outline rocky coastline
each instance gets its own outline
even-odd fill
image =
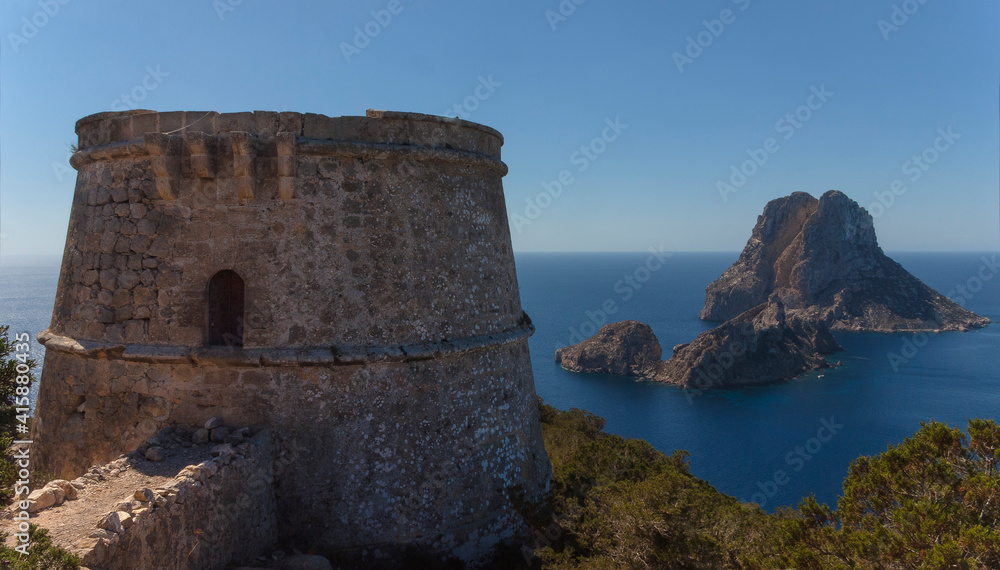
[[[700,319],[725,322],[697,336],[692,342],[675,346],[669,359],[661,361],[662,349],[649,326],[637,321],[611,322],[585,341],[555,351],[555,361],[569,371],[625,375],[691,389],[737,387],[789,380],[807,372],[831,367],[826,357],[842,349],[830,331],[900,332],[905,331],[964,331],[989,325],[990,320],[971,312],[929,287],[883,253],[878,245],[871,215],[842,192],[830,190],[817,199],[802,191],[768,202],[738,260],[706,289],[706,298]]]

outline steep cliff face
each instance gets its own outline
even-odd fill
[[[648,372],[648,379],[682,387],[700,389],[742,386],[787,380],[811,371],[830,367],[823,355],[842,350],[826,325],[787,315],[783,302],[775,298],[743,313],[719,326],[698,336],[692,342],[675,347],[671,358],[657,365]]]
[[[636,321],[622,321],[605,325],[593,336],[577,344],[559,349],[555,353],[555,362],[570,371],[579,372],[616,374],[628,376],[642,376],[644,370],[660,361],[662,353],[660,345],[651,328],[646,324]]]
[[[774,200],[767,204],[754,229],[752,235],[739,259],[716,281],[708,287],[708,294],[712,304],[707,301],[699,317],[705,320],[727,320],[765,302],[775,287],[776,282],[788,277],[790,260],[786,254],[796,239],[800,237],[804,225],[817,210],[818,201],[807,193],[797,192],[787,197]]]
[[[751,237],[737,262],[707,288],[705,305],[700,314],[703,320],[728,320],[774,296],[782,300],[788,313],[804,320],[818,320],[835,330],[878,331],[916,330],[964,330],[986,326],[990,321],[964,309],[927,286],[883,253],[878,245],[871,215],[840,191],[825,192],[818,201],[807,194],[797,193],[770,202],[758,220]]]
[[[580,343],[555,351],[555,361],[570,371],[635,376],[651,381],[662,382],[685,388],[703,389],[744,386],[791,379],[805,372],[830,367],[823,355],[842,350],[825,325],[787,316],[782,302],[776,298],[754,308],[695,338],[692,342],[676,346],[670,359],[661,362],[661,349],[657,339],[648,325],[635,321],[624,321],[605,325],[595,335]]]

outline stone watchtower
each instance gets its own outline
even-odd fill
[[[75,125],[80,143],[70,163],[79,171],[52,323],[38,338],[47,348],[33,431],[36,467],[67,478],[133,449],[171,423],[193,427],[219,415],[229,424],[271,428],[279,454],[275,487],[282,538],[293,545],[328,552],[416,547],[475,560],[521,524],[503,491],[520,484],[530,497],[544,493],[551,472],[541,438],[527,339],[533,330],[521,308],[502,187],[507,168],[500,158],[502,135],[476,123],[417,114],[369,111],[366,117],[328,117],[314,114],[133,111],[86,116]]]

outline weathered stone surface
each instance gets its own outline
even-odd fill
[[[765,383],[791,379],[805,372],[830,367],[823,355],[842,350],[825,324],[787,316],[782,302],[775,298],[709,331],[702,333],[691,342],[675,346],[672,355],[666,362],[659,359],[661,352],[658,340],[647,325],[634,321],[626,321],[605,325],[593,336],[579,344],[556,351],[556,360],[570,371],[618,374],[671,384],[679,387],[701,389],[730,387]]]
[[[794,316],[787,316],[782,302],[778,298],[750,310],[695,338],[692,342],[674,347],[672,356],[648,372],[647,379],[699,390],[767,383],[791,379],[805,372],[831,367],[824,356],[842,349],[823,322],[803,320]]]
[[[33,513],[52,506],[56,504],[56,493],[50,488],[44,488],[33,491],[28,495],[27,500],[29,504],[28,512]]]
[[[281,559],[276,567],[280,570],[332,570],[332,565],[327,559],[320,556],[302,554],[300,555],[292,555]]]
[[[211,442],[224,442],[229,435],[229,430],[226,426],[221,426],[215,428],[211,430],[210,437]]]
[[[210,472],[198,466],[201,477],[197,480],[187,475],[194,466],[181,469],[175,456],[153,468],[159,477],[163,501],[142,502],[143,506],[128,511],[120,507],[133,504],[124,500],[101,517],[76,520],[81,514],[59,508],[47,510],[39,520],[45,528],[54,529],[53,541],[82,558],[85,566],[104,570],[163,569],[194,570],[229,567],[254,560],[275,546],[277,534],[276,506],[273,487],[275,459],[270,431],[263,430],[239,445],[240,451],[224,469]],[[77,506],[86,507],[87,501],[113,497],[128,473],[137,478],[149,477],[152,472],[134,473],[151,466],[142,460],[127,457],[94,469],[107,476],[103,482],[91,484]],[[190,451],[189,459],[209,456],[209,448],[201,447]],[[134,492],[134,497],[150,498],[158,493],[148,488],[141,488]],[[200,465],[214,464],[209,460]]]
[[[210,437],[210,433],[208,429],[198,429],[193,435],[192,438],[193,443],[198,444],[204,444],[208,442]]]
[[[71,160],[79,175],[51,327],[42,335],[47,347],[33,431],[32,463],[65,478],[139,446],[167,425],[203,426],[208,417],[224,417],[229,425],[274,428],[281,472],[275,484],[281,533],[291,546],[338,551],[413,545],[474,560],[524,526],[502,489],[519,484],[534,498],[545,493],[550,470],[541,439],[527,344],[529,331],[520,304],[502,189],[501,135],[492,129],[458,120],[378,112],[366,117],[310,117],[301,115],[152,113],[144,112],[91,115],[77,124],[81,150]],[[244,281],[243,347],[208,347],[207,284],[221,270],[235,271]],[[163,510],[187,508],[190,499],[171,493]],[[93,138],[108,124],[128,125]]]
[[[47,487],[52,486],[57,486],[63,493],[66,500],[75,500],[78,496],[78,491],[76,487],[68,481],[62,479],[58,479],[52,481],[46,485]]]
[[[643,371],[660,361],[662,350],[656,337],[649,325],[636,321],[622,321],[605,325],[593,336],[577,344],[556,350],[554,361],[566,369],[575,372],[603,373],[630,376],[643,376]]]
[[[223,462],[227,462],[233,458],[236,454],[236,452],[230,444],[215,445],[211,450],[211,456],[220,458]]]
[[[133,524],[133,518],[130,512],[123,511],[119,511],[115,514],[117,514],[118,518],[123,529],[129,529]]]
[[[151,447],[146,451],[145,456],[147,460],[157,462],[163,460],[165,455],[165,451],[159,447]]]
[[[148,503],[154,501],[155,495],[151,489],[145,488],[137,490],[134,494],[134,498],[142,502]]]
[[[115,533],[119,533],[123,532],[124,528],[122,521],[124,516],[130,516],[128,513],[113,511],[103,517],[98,524],[98,528],[104,529]]]
[[[800,191],[768,203],[738,261],[707,288],[705,305],[700,315],[704,320],[727,320],[766,302],[773,294],[782,300],[789,315],[795,314],[806,320],[821,321],[834,330],[877,331],[921,330],[964,330],[986,326],[990,320],[966,310],[924,284],[883,253],[876,240],[872,217],[855,202],[840,192],[830,190],[818,200]]]

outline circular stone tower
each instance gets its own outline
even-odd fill
[[[542,442],[527,342],[533,328],[521,308],[502,187],[501,134],[475,123],[418,114],[369,111],[365,118],[267,112],[239,113],[134,111],[91,115],[77,122],[78,148],[70,163],[79,171],[52,323],[39,337],[47,348],[33,431],[37,467],[67,478],[133,449],[171,423],[193,427],[219,415],[230,425],[268,427],[275,437],[279,527],[286,542],[323,552],[386,551],[410,546],[474,561],[522,525],[505,492],[516,485],[535,498],[547,489],[550,469]]]

